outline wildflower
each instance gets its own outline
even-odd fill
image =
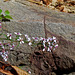
[[[56,40],[56,37],[53,36],[53,40]]]
[[[56,43],[56,40],[53,41]]]
[[[36,36],[34,40],[37,41],[40,39],[37,37]]]
[[[29,35],[25,34],[25,37],[28,38],[28,36]]]
[[[48,47],[47,51],[51,52],[50,48]]]
[[[16,40],[21,42],[19,43],[22,44],[24,43],[23,38],[20,37]]]
[[[28,73],[31,74],[31,72],[32,71],[28,70]]]
[[[10,50],[13,50],[15,46],[14,44],[12,45],[8,45],[10,46]]]
[[[58,46],[58,44],[56,44],[55,47],[56,49]]]
[[[20,33],[14,32],[14,34],[22,36],[20,35],[23,35],[19,32]]]
[[[7,61],[8,57],[8,51],[5,52],[5,51],[1,52],[0,53],[0,54],[5,61]]]
[[[29,43],[30,47],[32,44],[30,41]]]
[[[2,44],[2,49],[4,49],[4,46]]]
[[[43,39],[41,36],[39,40],[42,41]]]
[[[24,42],[25,41],[20,41],[20,44],[23,44]]]
[[[7,33],[7,38],[8,36],[10,40],[12,35],[11,33]]]
[[[45,51],[45,48],[43,48],[43,51]]]
[[[48,42],[49,45],[52,43]]]
[[[32,39],[28,38],[27,37],[27,41],[30,41]]]

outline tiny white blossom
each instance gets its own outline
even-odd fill
[[[32,39],[28,38],[27,37],[27,41],[30,41]]]
[[[30,41],[29,43],[30,47],[32,44]]]
[[[17,32],[15,32],[13,33],[17,35]]]
[[[49,45],[52,43],[48,42]]]
[[[19,41],[23,38],[19,37],[20,38],[16,40]]]
[[[23,35],[19,32],[20,33],[14,32],[14,34],[22,36],[20,35]]]
[[[57,38],[53,36],[53,40],[55,40]]]
[[[7,37],[9,37],[9,33],[7,33]]]
[[[11,40],[11,37],[10,38]]]
[[[41,36],[39,40],[42,41],[43,39]]]
[[[4,46],[1,47],[4,49]]]
[[[56,44],[55,47],[56,49],[58,46],[58,44]]]
[[[31,74],[31,71],[29,69],[28,73]]]
[[[49,42],[49,38],[48,37],[47,42]]]
[[[10,48],[10,50],[13,50],[13,48]]]
[[[36,36],[34,40],[37,41],[40,39],[37,37]]]
[[[51,52],[50,48],[48,47],[47,51]]]
[[[20,35],[23,35],[19,32],[19,33],[16,34],[22,36]]]
[[[56,40],[53,41],[56,43]]]
[[[25,37],[28,38],[28,36],[29,35],[25,34]]]
[[[23,44],[24,42],[25,41],[20,41],[20,44]]]
[[[43,51],[45,51],[45,48],[43,48]]]

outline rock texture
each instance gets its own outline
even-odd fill
[[[43,23],[44,17],[45,15],[46,25],[47,37],[52,36],[56,36],[59,41],[59,46],[56,51],[56,54],[58,54],[58,57],[61,56],[60,58],[62,59],[64,57],[66,60],[67,61],[66,57],[73,61],[75,65],[75,14],[69,14],[60,12],[53,10],[49,10],[51,9],[43,6],[40,6],[33,3],[27,2],[29,1],[25,1],[11,2],[12,1],[7,2],[3,2],[3,0],[0,0],[0,7],[3,11],[8,10],[9,10],[13,18],[14,19],[9,22],[3,22],[4,29],[3,29],[5,33],[8,32],[21,32],[23,34],[28,34],[31,38],[31,36],[44,37],[45,37],[44,25]],[[22,45],[24,46],[20,46],[18,49],[11,51],[11,52],[9,56],[9,61],[12,62],[10,63],[14,65],[25,66],[27,63],[28,65],[31,63],[28,63],[29,59],[29,53],[30,53],[34,50],[32,50],[26,45]],[[63,56],[62,57],[62,55],[63,53]],[[36,74],[31,74],[34,75]],[[6,25],[8,26],[5,26]],[[75,70],[74,71],[75,73]]]
[[[61,56],[60,56],[53,52],[53,53],[46,52],[36,51],[31,55],[31,62],[35,71],[36,73],[36,74],[40,75],[38,74],[43,75],[54,75],[52,73],[54,72],[58,75],[63,75],[61,74],[72,72],[70,71],[75,71],[75,65],[73,60],[62,54]],[[67,61],[66,62],[66,60],[67,60]],[[34,68],[34,67],[35,67],[36,68]]]

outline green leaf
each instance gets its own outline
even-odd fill
[[[5,12],[5,15],[9,15],[10,13],[7,9]]]
[[[0,8],[0,13],[1,15],[2,11]]]
[[[7,15],[3,17],[7,18],[5,19],[14,19],[9,15]]]
[[[1,17],[0,17],[1,20],[3,18]]]

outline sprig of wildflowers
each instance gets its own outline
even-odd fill
[[[14,48],[17,47],[17,44],[14,43],[24,44],[24,43],[27,43],[29,46],[33,46],[33,47],[35,46],[35,47],[38,47],[39,44],[41,46],[42,51],[48,51],[48,52],[52,52],[52,50],[55,50],[55,48],[57,48],[58,46],[56,37],[53,36],[51,39],[49,36],[48,38],[43,38],[43,37],[31,37],[31,38],[26,33],[25,35],[22,34],[20,32],[18,33],[17,32],[14,32],[14,34],[13,33],[2,34],[2,35],[5,35],[5,38],[4,37],[2,42],[2,38],[0,38],[0,54],[6,62],[8,58],[8,51],[5,51],[9,49],[9,50],[13,50]],[[1,26],[1,23],[0,23]],[[9,48],[7,49],[7,48]],[[14,36],[13,36],[14,35]]]

